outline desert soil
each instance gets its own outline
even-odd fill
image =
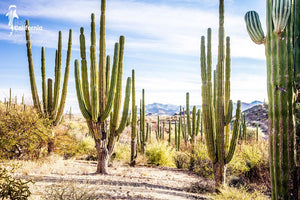
[[[94,162],[74,160],[58,160],[56,165],[49,168],[42,166],[38,169],[28,171],[26,175],[23,173],[23,177],[34,179],[35,183],[30,185],[30,189],[32,192],[30,199],[41,199],[47,189],[55,184],[62,188],[74,184],[78,186],[83,185],[90,190],[92,190],[99,194],[98,199],[153,199],[158,200],[167,199],[174,200],[197,199],[209,199],[205,195],[188,192],[192,184],[199,182],[201,178],[193,173],[188,171],[171,168],[153,167],[138,166],[133,168],[125,165],[113,166],[109,168],[110,175],[93,174],[96,168],[96,163]]]

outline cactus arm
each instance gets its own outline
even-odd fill
[[[192,134],[191,123],[190,115],[189,100],[189,93],[186,93],[186,106],[187,120],[187,127],[188,133],[191,137]]]
[[[229,163],[233,157],[235,150],[237,142],[238,135],[240,123],[241,107],[241,103],[239,100],[237,103],[236,116],[236,118],[234,122],[233,132],[230,144],[228,153],[225,159],[225,163]]]
[[[106,84],[106,69],[105,65],[106,63],[105,59],[106,55],[105,56],[106,46],[106,42],[105,38],[106,36],[105,21],[106,4],[106,0],[101,0],[101,7],[100,26],[100,30],[99,49],[99,73],[99,81],[98,85],[99,91],[99,99],[100,97],[99,105],[100,113],[101,113],[105,110],[106,100],[107,87]]]
[[[226,37],[226,56],[225,73],[225,112],[228,113],[229,104],[230,100],[230,78],[231,66],[230,49],[230,37]]]
[[[196,135],[198,135],[200,131],[201,121],[201,110],[199,109],[198,108],[197,115],[196,130]]]
[[[41,52],[41,67],[42,83],[42,93],[43,109],[43,113],[46,114],[47,112],[47,93],[46,76],[45,59],[45,49],[46,48],[42,47]]]
[[[90,121],[92,119],[91,115],[88,111],[84,101],[83,93],[82,88],[82,84],[80,78],[79,66],[79,62],[76,58],[75,63],[75,71],[74,69],[75,75],[75,82],[77,97],[79,105],[79,107],[85,119]]]
[[[131,77],[128,77],[127,80],[125,95],[124,104],[123,103],[124,107],[123,109],[121,121],[119,127],[116,131],[116,132],[119,136],[124,130],[126,126],[126,124],[128,117],[129,105],[130,101],[131,89]]]
[[[37,90],[35,78],[34,67],[33,65],[32,54],[31,46],[30,33],[28,28],[26,30],[25,28],[26,40],[27,54],[28,60],[28,64],[30,80],[31,89],[32,97],[34,105],[34,107],[40,111],[41,111],[41,109],[38,95]],[[25,26],[28,27],[29,27],[29,22],[30,21],[26,20]]]
[[[111,56],[107,55],[106,60],[106,96],[110,95],[109,94],[110,82],[110,57]]]
[[[230,100],[229,103],[228,109],[226,110],[228,110],[226,115],[225,118],[225,124],[227,128],[229,125],[229,130],[227,131],[230,131],[230,123],[232,119],[233,105],[232,100]]]
[[[276,35],[280,35],[286,27],[288,19],[290,15],[291,5],[291,0],[273,0],[272,9],[272,17],[274,26],[274,30],[272,30],[278,34]]]
[[[213,105],[211,105],[211,94],[209,97],[209,95],[213,91],[209,91],[209,87],[208,85],[209,80],[211,83],[211,78],[210,81],[207,77],[206,61],[205,50],[205,39],[203,35],[201,38],[201,68],[202,88],[202,103],[203,115],[204,131],[206,142],[206,143],[208,154],[213,163],[216,161],[216,154],[214,136],[214,125],[212,117],[213,115]],[[208,53],[210,52],[209,50]]]
[[[124,44],[125,42],[125,40],[124,36],[120,36],[119,45],[119,64],[118,69],[117,82],[115,98],[113,108],[113,116],[112,121],[114,125],[117,125],[119,120],[119,115],[121,107],[120,108],[121,104],[122,94],[121,95],[122,85],[123,66]]]
[[[257,44],[262,44],[265,42],[265,38],[263,30],[261,26],[261,21],[260,23],[259,15],[254,11],[248,11],[245,15],[244,19],[245,19],[247,31],[252,41]]]
[[[105,109],[101,115],[100,117],[100,121],[102,121],[106,120],[110,113],[112,109],[114,102],[116,88],[118,75],[119,53],[119,44],[117,43],[115,43],[114,52],[114,56],[113,67],[111,76],[111,80],[109,92]]]
[[[91,99],[91,103],[92,119],[95,123],[98,119],[99,109],[99,105],[98,86],[97,69],[96,47],[96,36],[95,19],[94,12],[91,16],[91,37],[90,56],[91,63],[90,66],[90,74],[91,78],[90,83]]]
[[[53,83],[52,79],[49,78],[47,81],[48,81],[47,83],[48,87],[48,91],[46,92],[48,92],[47,97],[48,95],[47,101],[48,99],[47,106],[48,104],[47,110],[48,108],[47,112],[50,116],[51,113],[53,104]]]
[[[196,130],[197,126],[196,121],[196,114],[197,110],[196,112],[196,106],[193,106],[192,117],[192,137],[195,137],[197,134]]]
[[[70,64],[72,48],[72,29],[70,29],[69,32],[68,48],[67,53],[66,64],[64,76],[64,79],[62,92],[61,99],[57,114],[54,124],[58,124],[61,120],[61,118],[63,114],[64,109],[67,95],[68,82],[69,78]]]
[[[59,102],[60,91],[61,79],[61,69],[62,51],[62,33],[63,32],[59,31],[58,43],[57,58],[57,62],[55,68],[55,74],[54,91],[53,107],[52,116],[55,117],[56,115]]]
[[[88,111],[91,113],[91,103],[90,99],[89,86],[87,68],[86,51],[85,37],[84,33],[84,29],[82,26],[80,29],[80,39],[79,37],[80,42],[80,46],[81,64],[81,69],[83,93],[86,106]]]

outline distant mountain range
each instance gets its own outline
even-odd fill
[[[171,115],[178,114],[180,109],[180,106],[169,104],[153,103],[145,106],[145,111],[146,115]],[[254,101],[250,103],[248,103],[242,102],[241,107],[242,111],[250,108],[257,105],[261,105],[264,103],[260,101]],[[201,109],[202,106],[200,105],[196,105],[197,109]],[[234,103],[234,111],[233,115],[234,115],[236,107],[236,103]],[[191,107],[190,105],[190,110],[192,110],[193,104]],[[184,107],[185,109],[185,106]]]

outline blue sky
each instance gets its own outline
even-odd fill
[[[190,92],[190,104],[201,104],[200,50],[200,37],[206,34],[207,28],[211,27],[213,32],[213,54],[216,59],[217,49],[218,0],[107,0],[106,24],[107,36],[107,54],[112,55],[113,45],[118,39],[120,35],[124,35],[126,39],[125,46],[124,69],[124,86],[126,78],[131,75],[131,70],[136,69],[136,79],[137,101],[140,97],[142,88],[146,88],[146,104],[156,102],[183,105],[185,104],[185,93]],[[55,48],[57,47],[58,30],[63,31],[63,44],[64,52],[62,66],[64,71],[65,63],[65,52],[67,45],[68,30],[73,28],[73,46],[68,94],[66,108],[72,106],[72,110],[78,111],[74,79],[74,60],[79,58],[79,28],[84,26],[87,39],[89,41],[90,21],[90,14],[95,12],[99,30],[99,16],[100,0],[0,0],[0,99],[2,100],[9,95],[9,88],[12,88],[13,96],[17,95],[20,100],[23,93],[27,103],[31,103],[31,99],[24,31],[14,31],[11,37],[6,14],[9,10],[9,5],[16,5],[16,12],[20,19],[14,19],[14,25],[23,25],[28,18],[30,22],[30,26],[41,26],[43,30],[31,31],[31,40],[33,47],[33,56],[38,89],[41,90],[40,63],[40,51],[42,45],[46,47],[46,65],[48,77],[53,77]],[[231,37],[231,55],[232,59],[231,88],[231,98],[235,101],[239,99],[245,102],[267,99],[264,47],[256,45],[251,41],[247,34],[244,22],[244,14],[249,10],[257,10],[260,16],[264,28],[265,24],[265,2],[261,0],[225,0],[225,34]],[[215,58],[213,65],[217,65]]]

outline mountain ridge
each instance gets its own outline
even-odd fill
[[[179,113],[180,107],[180,106],[172,104],[164,104],[155,102],[155,103],[145,105],[145,114],[148,115],[174,115]],[[259,105],[263,105],[263,102],[256,100],[249,103],[243,102],[241,103],[241,107],[242,111],[246,110],[254,106]],[[202,111],[202,106],[200,105],[196,105],[197,109],[201,109]],[[237,103],[234,103],[233,106],[234,107],[233,110],[235,114],[236,104]],[[190,109],[191,111],[194,105],[192,105],[191,104]],[[185,110],[185,106],[181,106],[184,108]]]

